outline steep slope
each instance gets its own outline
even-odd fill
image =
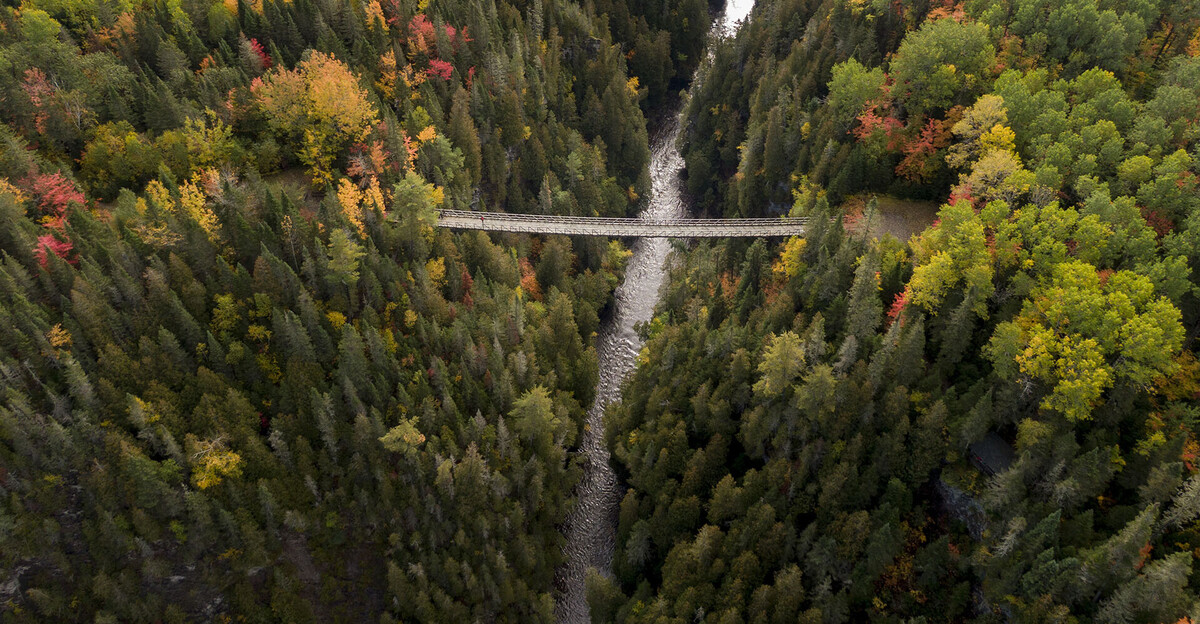
[[[804,3],[759,2],[748,26],[717,55],[688,105],[688,182],[710,212],[745,215],[790,212],[815,217],[811,235],[776,246],[733,242],[700,246],[680,255],[656,318],[646,326],[640,365],[608,424],[609,446],[629,489],[621,505],[615,583],[595,582],[590,599],[601,621],[1015,621],[1183,622],[1199,613],[1192,550],[1199,541],[1194,332],[1200,311],[1196,297],[1198,148],[1194,43],[1198,16],[1168,6],[984,2],[919,8],[903,3]],[[907,244],[878,234],[874,200],[841,202],[848,194],[874,190],[943,201],[938,222]]]
[[[574,2],[140,1],[30,2],[0,10],[0,332],[0,565],[0,619],[17,622],[78,621],[548,621],[553,619],[553,573],[563,559],[560,529],[579,473],[573,453],[597,377],[593,337],[628,253],[607,241],[449,234],[431,227],[437,206],[612,216],[632,214],[648,187],[646,125],[620,49],[598,15]]]

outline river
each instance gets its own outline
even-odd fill
[[[584,474],[576,490],[577,504],[564,525],[567,562],[558,570],[557,583],[561,592],[556,605],[556,618],[562,624],[585,624],[590,621],[586,598],[585,579],[589,567],[610,575],[616,536],[617,511],[624,490],[610,465],[610,454],[604,442],[604,410],[609,403],[619,400],[621,383],[633,369],[642,343],[634,330],[634,324],[650,320],[666,275],[664,264],[671,247],[668,239],[636,239],[623,282],[616,290],[613,311],[603,324],[597,338],[599,377],[595,401],[587,414],[581,449],[585,459]],[[682,187],[683,159],[676,146],[680,128],[677,111],[656,117],[658,127],[650,128],[652,196],[648,206],[639,216],[643,219],[683,218],[688,212]],[[732,36],[737,26],[750,12],[755,0],[727,0],[726,9],[713,24],[715,35]]]

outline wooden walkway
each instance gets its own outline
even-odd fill
[[[693,219],[646,220],[635,218],[612,218],[517,214],[448,210],[439,210],[438,226],[451,229],[525,233],[617,237],[677,238],[783,237],[804,235],[807,218]]]

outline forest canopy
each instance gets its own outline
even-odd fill
[[[1196,236],[1200,147],[1200,13],[1194,3],[978,1],[935,3],[762,0],[734,38],[716,43],[685,106],[687,182],[702,212],[723,216],[810,216],[807,236],[782,243],[726,241],[681,250],[653,322],[644,327],[644,359],[608,418],[607,441],[628,489],[621,504],[613,576],[594,575],[590,587],[595,620],[630,622],[1194,622],[1200,615],[1195,546],[1199,543],[1196,332],[1200,314]],[[890,210],[923,202],[938,206],[934,221],[906,241],[895,237]]]
[[[29,0],[0,7],[0,600],[0,622],[548,622],[556,619],[568,521],[593,450],[581,444],[600,375],[596,343],[631,255],[629,240],[451,231],[437,226],[438,209],[607,217],[635,216],[652,196],[650,136],[678,109],[689,206],[700,217],[809,217],[804,237],[677,244],[653,319],[641,325],[637,367],[604,417],[604,439],[621,488],[612,565],[587,577],[592,622],[1073,622],[1194,624],[1200,615],[1200,360],[1200,3],[1078,0],[760,0],[735,35],[708,34],[719,5],[693,0]],[[896,207],[929,206],[931,217],[910,235],[894,225]]]
[[[691,73],[709,23],[706,4],[609,2],[603,8],[573,2],[228,0],[32,0],[0,8],[0,389],[0,619],[6,622],[253,622],[546,621],[553,619],[554,571],[563,561],[560,531],[581,471],[574,449],[597,376],[594,336],[629,253],[620,243],[603,240],[456,234],[433,227],[439,207],[598,216],[630,215],[648,193],[648,143],[642,108]]]

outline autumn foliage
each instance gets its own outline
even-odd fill
[[[940,164],[936,158],[938,151],[946,147],[950,139],[949,124],[937,119],[929,119],[916,138],[906,142],[900,147],[904,157],[896,168],[896,173],[904,178],[915,181],[924,181],[930,178]]]
[[[378,118],[378,114],[354,73],[340,60],[320,52],[314,52],[294,70],[278,70],[252,82],[251,91],[269,124],[298,149],[300,160],[306,165],[315,184],[332,183],[335,161],[350,145],[365,140]]]
[[[531,264],[527,258],[521,258],[519,262],[520,273],[521,277],[520,282],[520,286],[523,292],[532,300],[537,301],[541,301],[543,297],[543,293],[537,279],[536,274]]]
[[[34,174],[24,180],[22,186],[36,201],[41,214],[41,223],[47,232],[38,237],[34,252],[41,266],[47,266],[50,253],[73,263],[77,260],[70,257],[73,245],[66,233],[66,219],[68,210],[73,206],[82,206],[85,202],[85,198],[74,182],[58,172],[47,174]]]
[[[22,186],[35,198],[44,215],[56,218],[62,218],[70,206],[75,205],[81,206],[86,202],[85,197],[75,183],[59,172],[47,174],[35,174],[26,178]]]

